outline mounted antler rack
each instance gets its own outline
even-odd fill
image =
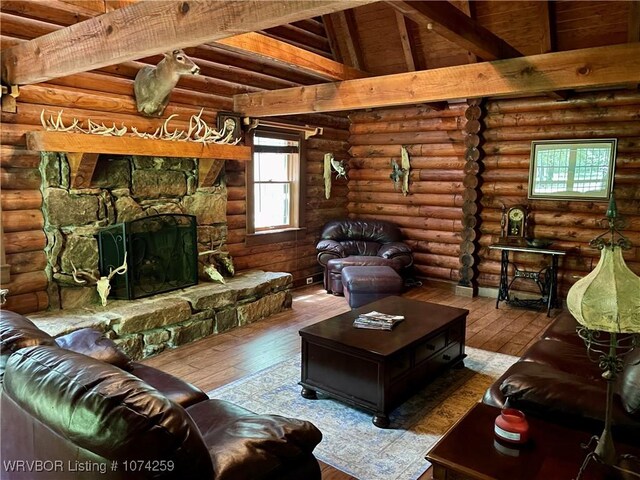
[[[304,132],[305,140],[306,140],[315,135],[322,135],[323,131],[323,127],[313,127],[308,125],[302,126],[266,120],[260,119],[252,119],[249,117],[243,117],[243,124],[249,127],[246,129],[249,131],[259,127],[263,127],[276,128],[284,130],[289,130],[299,132]]]

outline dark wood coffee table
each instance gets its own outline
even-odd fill
[[[589,450],[582,449],[581,444],[588,442],[592,435],[602,433],[564,427],[529,415],[527,419],[530,427],[530,439],[527,444],[517,447],[498,441],[493,432],[495,418],[501,412],[498,408],[478,403],[460,420],[447,433],[429,452],[426,457],[433,465],[433,480],[530,480],[575,479],[580,467]],[[623,477],[609,467],[591,461],[580,480],[596,480],[630,478],[636,477]],[[617,452],[636,455],[640,454],[640,448],[628,446],[614,439]],[[634,460],[626,460],[621,466],[632,471],[640,472],[640,464]]]
[[[301,395],[305,398],[315,399],[317,390],[342,401],[374,413],[373,424],[382,428],[389,426],[389,413],[432,378],[446,368],[461,363],[465,356],[464,349],[467,310],[392,296],[301,329],[302,349]],[[373,310],[389,314],[402,315],[406,318],[389,331],[358,329],[351,324],[358,315]]]

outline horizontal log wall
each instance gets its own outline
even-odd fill
[[[404,237],[413,250],[416,275],[450,281],[459,280],[459,259],[462,228],[465,154],[464,133],[466,104],[459,104],[442,111],[435,111],[427,107],[412,107],[355,113],[351,115],[350,142],[352,159],[350,163],[349,177],[348,210],[351,217],[387,220],[399,225]],[[390,164],[393,159],[400,165],[401,146],[407,146],[411,159],[410,194],[404,197],[400,189],[396,190],[389,176],[391,172]]]
[[[618,138],[618,144],[614,183],[614,188],[619,212],[628,220],[623,233],[633,242],[633,248],[624,255],[628,266],[640,275],[640,93],[636,91],[619,91],[575,95],[567,102],[558,102],[542,97],[508,100],[487,101],[483,149],[485,153],[482,189],[479,279],[481,286],[497,287],[500,273],[500,252],[488,250],[488,246],[499,239],[502,205],[527,204],[530,210],[531,233],[536,237],[553,240],[552,248],[567,250],[567,256],[560,261],[560,291],[563,297],[574,282],[593,269],[599,258],[599,251],[588,246],[591,239],[604,232],[601,222],[607,207],[607,202],[527,200],[531,140]],[[538,270],[548,261],[539,255],[516,254],[514,258],[522,268]],[[520,289],[532,289],[530,282],[521,282]]]
[[[48,308],[47,276],[44,270],[44,249],[46,244],[41,207],[39,152],[25,150],[25,132],[42,129],[39,115],[43,109],[54,115],[63,108],[66,124],[74,117],[85,122],[89,118],[100,123],[133,126],[142,131],[152,132],[170,115],[177,113],[179,117],[171,121],[170,128],[186,128],[189,117],[204,108],[203,119],[213,124],[218,111],[232,109],[233,94],[317,83],[319,78],[275,61],[259,61],[245,54],[227,51],[212,45],[203,45],[185,50],[201,68],[200,76],[183,76],[171,95],[171,100],[161,119],[148,119],[137,114],[133,93],[133,80],[140,67],[149,64],[156,65],[162,56],[155,56],[20,88],[16,113],[2,112],[0,138],[0,171],[2,215],[7,261],[11,266],[11,283],[2,286],[11,289],[5,308],[24,313]],[[238,171],[238,165],[229,165],[229,214],[230,248],[237,260],[237,269],[255,268],[293,272],[297,280],[319,272],[313,247],[321,224],[327,218],[346,215],[345,203],[335,199],[346,197],[346,186],[336,187],[333,200],[319,203],[321,178],[319,154],[335,149],[344,156],[348,122],[346,118],[320,115],[298,118],[305,123],[329,126],[327,133],[321,140],[311,140],[312,158],[309,163],[310,170],[307,207],[308,225],[304,239],[289,246],[244,248],[245,210],[243,173]],[[55,31],[103,12],[78,6],[74,12],[69,12],[69,5],[58,0],[43,2],[2,2],[0,9],[0,49]],[[322,41],[322,24],[312,19],[268,34],[305,47],[313,40],[315,50],[326,54],[326,40]]]
[[[228,195],[227,211],[228,231],[228,248],[233,256],[237,268],[244,269],[258,268],[273,271],[288,271],[294,276],[294,284],[303,284],[305,279],[313,276],[317,281],[322,270],[317,260],[316,246],[321,228],[328,220],[347,217],[347,181],[343,179],[333,179],[330,199],[325,198],[323,171],[325,153],[331,152],[337,160],[348,160],[348,118],[335,118],[330,121],[331,128],[324,127],[324,135],[312,137],[306,141],[306,196],[303,200],[305,204],[305,230],[301,231],[295,241],[246,247],[246,207],[245,162],[226,161],[226,172]],[[321,125],[321,119],[317,119],[316,124]]]

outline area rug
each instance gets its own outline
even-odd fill
[[[319,394],[318,400],[307,400],[301,397],[299,355],[209,392],[209,397],[229,401],[261,414],[275,414],[309,420],[323,432],[323,439],[313,452],[318,459],[361,480],[410,480],[418,478],[430,466],[424,456],[441,436],[481,398],[487,388],[511,365],[517,361],[517,357],[466,347],[465,368],[450,370],[432,382],[390,414],[391,426],[388,430],[377,428],[371,423],[372,415]]]

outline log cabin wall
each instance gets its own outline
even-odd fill
[[[500,270],[500,254],[487,248],[499,239],[502,205],[527,204],[531,212],[530,227],[532,236],[553,240],[553,247],[565,250],[569,253],[560,263],[560,291],[563,297],[577,278],[591,271],[598,261],[599,252],[588,246],[588,241],[605,231],[600,223],[608,206],[606,202],[527,200],[531,140],[618,138],[614,185],[619,212],[628,219],[624,232],[633,243],[633,248],[624,254],[629,267],[640,275],[640,94],[636,89],[577,94],[564,103],[545,97],[485,101],[483,105],[483,129],[480,134],[480,148],[484,153],[480,160],[478,209],[479,217],[478,286],[497,289]],[[411,107],[354,113],[351,117],[351,153],[348,208],[350,217],[387,219],[398,224],[415,253],[416,274],[424,277],[455,282],[460,280],[460,247],[466,240],[461,238],[463,211],[465,148],[463,132],[465,128],[465,105],[450,105],[448,109],[437,111],[424,107]],[[412,161],[410,196],[403,197],[401,191],[395,191],[389,176],[391,159],[399,162],[401,145],[408,145]],[[514,258],[520,267],[538,271],[546,262],[542,256],[518,254]],[[520,290],[537,291],[535,284],[523,282],[515,286]]]
[[[481,286],[497,287],[500,273],[500,253],[486,248],[499,238],[502,205],[526,204],[530,210],[530,233],[536,237],[553,240],[552,247],[568,251],[568,255],[560,261],[559,283],[563,298],[572,284],[594,268],[599,258],[599,251],[588,246],[589,241],[605,231],[602,222],[607,208],[607,202],[536,200],[527,200],[531,140],[618,138],[614,183],[614,191],[620,215],[626,216],[627,224],[623,232],[632,242],[633,248],[624,254],[627,264],[636,274],[640,274],[640,93],[636,90],[613,91],[573,95],[567,102],[558,102],[546,97],[487,101],[486,106],[484,141],[484,170],[482,174],[481,222],[479,278]],[[521,268],[539,270],[542,266],[542,256],[518,254],[514,257]],[[522,283],[521,288],[527,288],[527,284]]]
[[[261,62],[247,55],[233,52],[212,44],[186,49],[186,53],[202,68],[199,76],[183,76],[171,95],[171,100],[161,119],[148,119],[137,114],[133,94],[133,79],[140,68],[147,64],[157,65],[160,55],[20,88],[16,113],[3,112],[0,136],[1,202],[7,262],[11,267],[11,283],[1,285],[11,291],[4,307],[24,314],[48,308],[46,261],[44,250],[47,242],[43,227],[40,163],[40,152],[25,150],[25,132],[42,129],[39,116],[43,108],[54,115],[63,108],[66,123],[74,117],[84,122],[89,118],[99,123],[133,126],[141,131],[152,132],[170,115],[176,113],[180,116],[171,122],[171,128],[185,128],[189,117],[204,108],[203,119],[214,125],[217,111],[232,111],[232,95],[239,93],[318,83],[324,80],[274,61]],[[307,228],[297,241],[269,246],[244,247],[245,215],[244,166],[227,161],[229,238],[228,243],[238,269],[284,270],[293,273],[295,282],[302,283],[306,277],[319,274],[321,270],[315,259],[315,244],[321,226],[327,219],[346,215],[346,184],[336,184],[332,199],[325,201],[322,191],[322,155],[333,150],[338,158],[346,158],[348,120],[344,117],[318,115],[298,118],[301,122],[326,127],[325,134],[309,140],[307,200]],[[58,0],[31,2],[6,0],[0,7],[0,48],[5,48],[98,15],[107,10],[125,5],[127,1],[65,2]],[[267,31],[268,35],[329,57],[328,44],[321,21],[310,19]]]
[[[348,210],[351,217],[387,220],[399,225],[405,238],[414,251],[414,262],[417,275],[442,280],[458,280],[461,237],[465,154],[464,134],[466,104],[453,104],[440,111],[425,106],[378,110],[370,112],[357,112],[351,115],[350,141],[349,199]],[[407,146],[411,161],[410,194],[406,196],[390,181],[391,162],[395,160],[400,165],[401,148]]]

